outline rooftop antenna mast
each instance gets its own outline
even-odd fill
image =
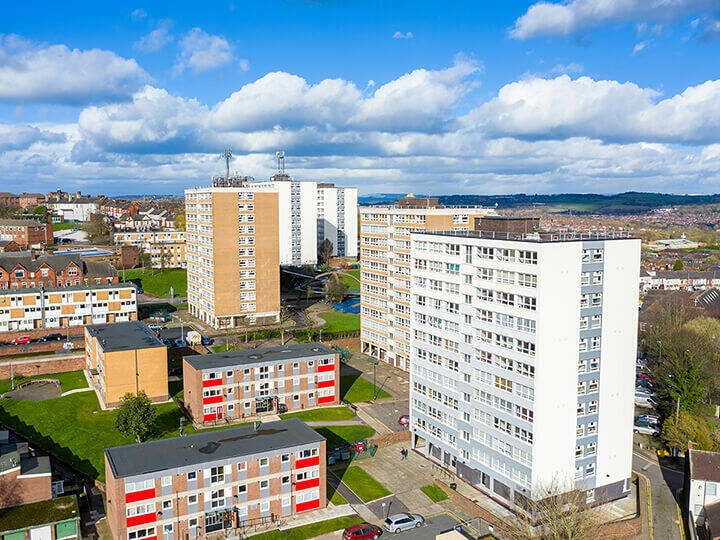
[[[284,151],[278,151],[276,153],[278,172],[281,175],[285,173],[285,155]]]
[[[230,181],[229,180],[230,176],[230,160],[232,157],[232,153],[231,149],[227,148],[223,153],[222,156],[226,161],[226,180]]]

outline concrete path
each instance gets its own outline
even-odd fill
[[[89,387],[85,387],[87,388],[83,388],[75,389],[62,393],[61,396],[62,397],[72,394],[84,392],[88,392],[93,391],[93,388]]]
[[[392,430],[390,429],[381,421],[377,419],[372,416],[365,410],[366,404],[358,403],[356,411],[357,416],[365,423],[376,430],[376,435],[383,435],[387,434],[392,433]]]
[[[362,425],[366,424],[360,419],[352,419],[350,420],[324,421],[306,421],[305,423],[309,426],[325,427],[328,426],[345,426]]]

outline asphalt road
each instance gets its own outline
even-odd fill
[[[429,540],[434,540],[438,534],[448,531],[454,528],[459,522],[451,516],[447,514],[440,514],[425,519],[425,524],[426,525],[396,534],[391,534],[385,531],[383,537],[387,537],[395,539],[406,539]]]
[[[403,426],[398,423],[400,416],[409,414],[409,400],[403,400],[391,402],[377,403],[368,405],[364,405],[364,410],[374,418],[381,422],[389,429],[396,432],[408,429],[407,426]]]
[[[633,470],[640,475],[642,482],[646,477],[650,482],[653,533],[651,539],[665,540],[680,539],[684,537],[681,531],[681,518],[678,512],[678,507],[675,497],[677,490],[683,487],[683,473],[673,468],[659,465],[657,460],[633,453]],[[644,507],[641,512],[647,512]]]

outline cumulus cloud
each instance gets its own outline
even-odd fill
[[[177,60],[174,66],[175,75],[187,70],[197,73],[207,72],[231,63],[233,59],[233,46],[222,36],[209,34],[196,27],[189,31],[178,44],[179,51]]]
[[[413,38],[414,37],[413,33],[409,31],[404,33],[399,31],[396,31],[393,35],[393,39],[397,39],[395,40],[401,39],[408,40]]]
[[[136,21],[145,19],[147,16],[147,14],[145,10],[141,8],[140,8],[133,10],[130,15],[132,19]]]
[[[16,125],[0,124],[0,152],[15,150],[23,150],[38,142],[61,142],[65,140],[65,134],[40,129],[36,127],[27,125]]]
[[[148,74],[132,59],[125,59],[110,51],[95,49],[84,50],[70,49],[64,45],[37,45],[16,35],[0,35],[0,101],[19,104],[38,103],[77,105],[127,99],[149,79]]]
[[[461,120],[466,128],[482,129],[492,136],[510,136],[524,138],[545,138],[560,139],[572,137],[588,137],[610,140],[665,142],[692,144],[704,144],[720,141],[720,81],[708,81],[700,85],[687,88],[683,93],[661,100],[659,92],[630,83],[605,80],[596,81],[588,77],[572,78],[565,75],[553,79],[531,78],[506,85],[500,89],[496,97],[474,110]]]
[[[593,28],[624,21],[651,21],[670,22],[682,19],[694,13],[706,13],[717,8],[717,2],[713,0],[571,0],[563,3],[542,1],[534,4],[522,16],[518,18],[510,32],[510,36],[517,39],[527,39],[547,35],[558,35],[567,36],[583,32]]]
[[[173,41],[173,37],[170,32],[171,21],[161,21],[158,27],[133,44],[133,48],[138,51],[147,53],[156,52],[160,50]]]

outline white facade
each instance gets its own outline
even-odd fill
[[[317,243],[319,247],[326,238],[333,243],[333,256],[342,257],[357,257],[358,247],[357,227],[358,223],[357,188],[339,187],[326,184],[319,184],[317,191]]]
[[[56,214],[63,216],[64,220],[69,221],[90,221],[91,215],[99,213],[100,204],[94,201],[86,202],[68,201],[70,202],[56,202],[46,203],[46,206]]]
[[[255,182],[247,183],[246,187],[252,190],[256,189],[278,191],[280,264],[297,266],[306,264],[313,265],[317,264],[317,219],[316,215],[317,197],[317,184],[313,182],[300,182],[288,178],[288,180],[273,180],[266,182]]]
[[[692,538],[697,538],[696,527],[704,527],[709,507],[720,503],[720,453],[691,449],[685,459],[690,461],[689,480],[688,507],[691,535]],[[718,531],[712,531],[714,538]]]
[[[410,410],[413,447],[452,470],[481,491],[514,509],[527,498],[541,498],[550,490],[583,490],[588,504],[627,496],[631,472],[640,241],[632,238],[566,237],[541,238],[532,235],[502,240],[472,232],[413,234],[411,244],[411,383]]]

